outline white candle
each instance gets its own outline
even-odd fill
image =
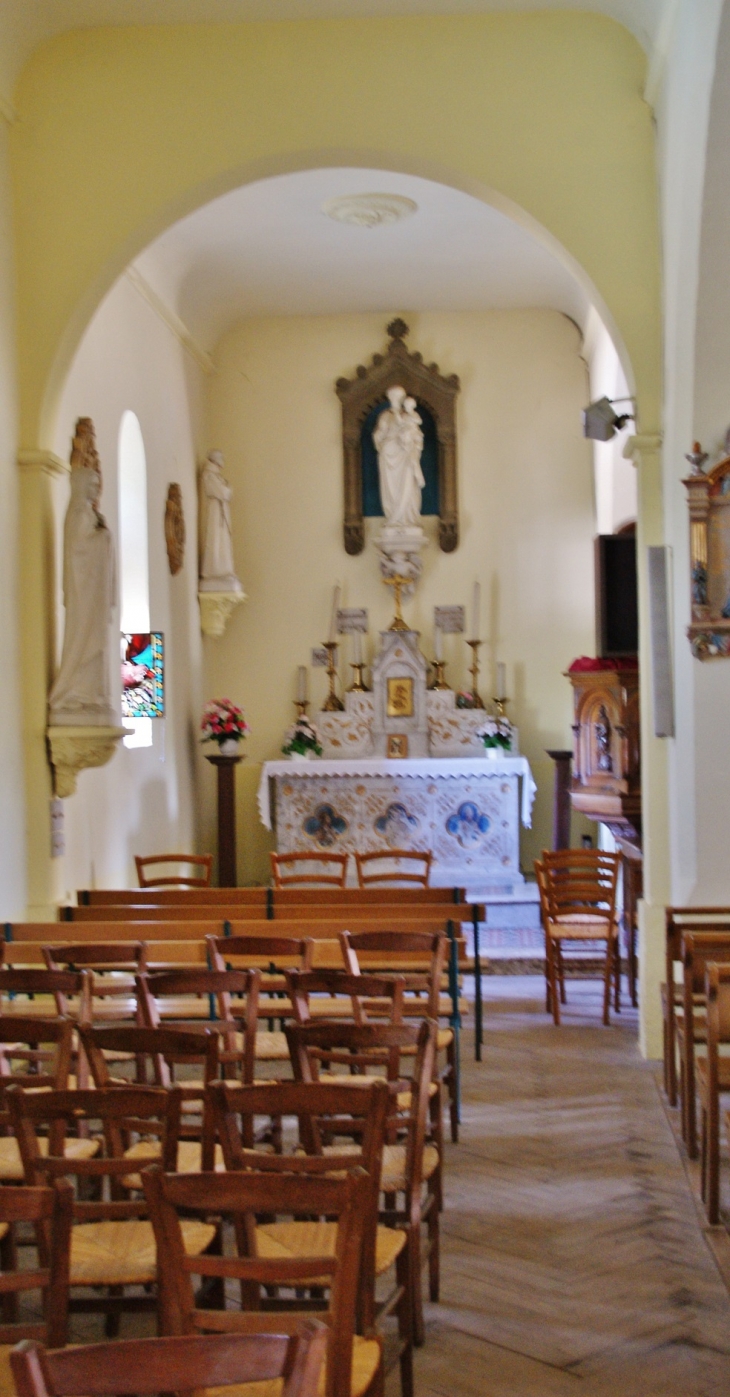
[[[362,657],[362,632],[356,631],[353,638],[353,663],[360,666],[363,662]]]
[[[303,665],[298,666],[297,693],[296,702],[303,703],[307,702],[307,668]]]
[[[436,625],[434,638],[435,646],[435,660],[439,663],[443,661],[443,634],[440,627]]]
[[[496,698],[500,700],[506,698],[506,665],[502,662],[497,662],[497,687]]]
[[[333,594],[333,602],[330,627],[328,642],[334,644],[337,640],[337,615],[340,603],[340,596],[341,590],[339,586],[335,586]]]
[[[475,581],[473,591],[472,622],[472,634],[471,639],[476,640],[480,639],[480,583]]]

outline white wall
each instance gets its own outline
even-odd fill
[[[2,502],[0,513],[0,650],[3,656],[2,720],[0,730],[0,917],[11,919],[25,912],[25,865],[24,810],[17,626],[18,589],[17,584],[17,545],[18,523],[16,393],[13,311],[13,262],[7,126],[0,115],[0,495]]]
[[[611,534],[637,518],[637,491],[636,470],[633,462],[624,458],[623,451],[628,435],[636,429],[632,420],[608,442],[592,441],[596,519],[596,533]],[[629,389],[615,346],[602,320],[592,305],[589,310],[584,339],[584,353],[589,368],[590,400],[595,401],[605,396],[618,404],[615,410],[619,414],[631,410],[631,403],[617,401],[628,397]]]
[[[117,453],[120,420],[125,409],[133,409],[140,421],[147,457],[151,628],[164,630],[166,650],[166,720],[153,723],[153,748],[119,749],[107,767],[81,772],[76,793],[65,801],[66,855],[56,862],[56,895],[63,899],[83,886],[134,886],[133,854],[196,849],[195,806],[201,651],[197,598],[197,524],[196,455],[203,445],[200,370],[131,282],[123,276],[106,299],[88,329],[65,385],[54,450],[67,461],[76,417],[90,416],[95,424],[103,476],[102,510],[118,541]],[[164,536],[164,511],[168,484],[176,480],[181,486],[188,534],[184,569],[174,578],[169,573]],[[68,493],[67,479],[56,485],[59,656],[63,630],[60,578],[62,525]],[[118,691],[119,675],[115,664],[114,681]]]
[[[539,790],[534,828],[522,841],[525,868],[550,838],[553,766],[544,749],[571,744],[572,691],[562,672],[576,655],[594,652],[593,515],[590,445],[582,437],[580,412],[587,400],[588,384],[580,337],[573,323],[556,312],[537,310],[408,314],[409,344],[463,383],[457,406],[461,543],[454,554],[443,554],[432,541],[415,599],[405,607],[406,620],[422,632],[422,648],[431,655],[433,605],[469,602],[474,579],[482,581],[483,648],[482,695],[492,695],[497,658],[506,662],[512,715],[520,726],[521,744],[532,764]],[[205,642],[205,696],[228,696],[244,704],[253,729],[240,777],[239,877],[266,879],[269,837],[258,821],[254,799],[261,761],[278,755],[284,731],[292,719],[296,668],[326,636],[333,583],[341,581],[344,604],[370,608],[369,651],[392,618],[392,602],[381,580],[372,543],[358,558],[346,556],[342,539],[342,416],[333,383],[385,347],[386,314],[250,319],[224,336],[215,353],[218,371],[209,381],[210,446],[222,448],[234,492],[233,515],[237,569],[250,600],[235,611],[223,640]],[[468,684],[466,647],[460,637],[445,638],[448,682],[456,688]],[[323,670],[310,675],[315,708],[326,696]],[[213,787],[205,780],[206,838],[212,838]]]

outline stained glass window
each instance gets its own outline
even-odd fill
[[[121,639],[122,716],[128,719],[164,717],[164,638],[162,632],[140,633],[123,633]]]

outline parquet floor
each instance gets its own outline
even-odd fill
[[[638,1055],[635,1014],[628,1010],[608,1031],[600,1026],[597,985],[571,983],[565,1026],[556,1031],[544,1014],[542,985],[538,979],[490,979],[483,1063],[473,1063],[470,1040],[464,1043],[464,1117],[461,1144],[449,1149],[446,1209],[442,1219],[442,1303],[428,1308],[428,1341],[416,1360],[416,1397],[650,1397],[726,1397],[730,1390],[730,1299],[704,1237],[678,1150],[658,1094],[655,1073]],[[388,1397],[398,1392],[397,1379],[389,1379]]]

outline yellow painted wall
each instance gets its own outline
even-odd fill
[[[15,97],[21,119],[13,132],[18,256],[23,441],[30,446],[51,436],[56,399],[72,350],[95,303],[136,251],[178,216],[227,188],[271,172],[326,163],[369,164],[436,175],[472,191],[511,201],[550,232],[593,280],[621,333],[636,374],[646,424],[656,421],[659,390],[658,254],[652,123],[641,96],[646,58],[626,29],[602,17],[570,11],[81,30],[50,42],[37,51],[23,72]]]
[[[523,832],[523,866],[550,840],[553,765],[543,749],[571,745],[572,690],[560,673],[576,655],[592,651],[594,634],[592,537],[594,532],[591,450],[580,434],[580,409],[586,402],[587,375],[576,327],[556,311],[407,314],[410,346],[462,381],[457,416],[461,539],[457,552],[444,555],[433,540],[425,555],[424,576],[404,615],[422,633],[424,653],[431,654],[433,605],[469,603],[475,578],[483,585],[484,695],[492,694],[496,659],[507,662],[510,709],[539,786],[533,831]],[[370,654],[393,614],[372,544],[358,557],[347,557],[342,542],[342,472],[341,413],[333,382],[385,347],[387,314],[249,319],[224,336],[216,351],[217,373],[208,381],[210,445],[222,448],[235,494],[233,510],[236,561],[249,601],[235,612],[223,639],[203,642],[206,697],[228,696],[243,703],[253,730],[239,777],[239,879],[266,880],[270,837],[258,820],[254,798],[262,760],[278,757],[284,730],[292,719],[296,666],[309,661],[309,650],[327,637],[332,587],[339,579],[345,605],[367,606],[370,618]],[[451,685],[467,686],[466,647],[461,637],[444,637]],[[214,848],[214,782],[210,771],[204,775],[204,847]],[[322,669],[309,674],[314,705],[321,704],[327,689]]]

